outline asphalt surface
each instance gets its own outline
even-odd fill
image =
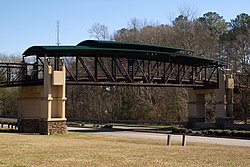
[[[158,133],[138,132],[132,131],[134,127],[116,127],[109,129],[101,128],[97,129],[91,128],[86,128],[68,127],[68,130],[72,132],[92,133],[96,133],[106,135],[111,135],[123,137],[140,138],[149,139],[166,140],[167,135],[165,134]],[[244,139],[221,138],[212,137],[194,136],[190,136],[186,135],[186,140],[188,145],[188,142],[196,142],[200,143],[217,144],[226,145],[239,146],[250,147],[250,140]],[[177,141],[181,142],[182,140],[182,135],[172,135],[171,133],[171,141]],[[139,129],[140,129],[144,130],[149,128],[141,127]],[[137,130],[139,128],[137,126],[136,128]]]

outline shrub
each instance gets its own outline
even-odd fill
[[[173,127],[172,128],[172,133],[176,133],[180,134],[181,133],[182,134],[187,133],[190,131],[188,129],[180,127],[175,126]],[[192,132],[192,131],[191,130],[191,132]]]
[[[232,130],[231,133],[232,136],[238,136],[238,133],[240,133],[236,130]]]
[[[112,125],[105,125],[101,128],[112,128],[114,126]]]
[[[202,134],[204,135],[208,135],[208,130],[202,130]]]
[[[232,130],[223,130],[221,133],[221,135],[226,136],[230,136],[232,132],[230,131]]]
[[[208,135],[214,135],[215,134],[215,130],[211,129],[210,128],[207,132]]]
[[[235,130],[228,130],[230,129],[223,130],[217,129],[219,130],[210,129],[208,130],[206,130],[202,131],[202,134],[207,135],[225,136],[230,136],[245,137],[250,137],[250,131],[245,131],[241,130],[243,131]]]
[[[219,130],[214,130],[214,135],[221,136],[223,131],[224,130],[217,129]]]

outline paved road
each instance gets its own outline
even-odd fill
[[[117,136],[121,136],[135,138],[158,139],[161,140],[166,140],[166,134],[154,133],[139,132],[129,131],[123,131],[112,129],[98,129],[86,128],[82,128],[68,127],[69,132],[70,131],[87,133],[86,132],[92,133],[105,134]],[[217,138],[213,137],[190,136],[189,136],[185,136],[187,137],[187,143],[190,142],[208,143],[213,144],[232,145],[237,146],[241,146],[250,147],[250,140],[240,139]],[[174,141],[180,141],[181,143],[182,136],[180,135],[171,135],[171,140]]]

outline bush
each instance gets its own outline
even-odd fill
[[[101,128],[112,128],[114,126],[112,125],[105,125]]]
[[[232,136],[238,136],[239,131],[236,130],[232,130],[231,133]]]
[[[237,136],[240,137],[250,137],[250,132],[248,131],[238,131]]]
[[[205,135],[209,135],[224,136],[229,136],[244,137],[250,137],[250,131],[246,131],[230,130],[223,130],[217,129],[219,130],[210,129],[208,130],[201,131],[203,132],[201,133]]]
[[[202,134],[204,135],[208,135],[208,130],[202,130]]]
[[[187,129],[185,128],[182,128],[182,127],[177,127],[177,126],[172,127],[172,133],[177,133],[177,134],[185,134],[185,133],[188,133],[190,130]],[[191,132],[192,132],[192,131]]]
[[[221,135],[226,136],[230,136],[232,132],[230,131],[232,130],[223,130],[221,133]]]
[[[210,128],[207,132],[208,135],[215,135],[215,130],[211,129]]]
[[[214,130],[214,135],[221,136],[223,131],[224,130],[217,129],[219,130]]]

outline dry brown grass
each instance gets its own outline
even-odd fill
[[[174,143],[174,145],[169,147],[166,146],[164,141],[143,139],[135,139],[93,134],[81,133],[70,133],[63,135],[42,136],[40,135],[30,135],[10,133],[0,133],[0,167],[5,166],[13,166],[17,167],[26,166],[45,166],[49,167],[54,166],[75,166],[102,167],[123,166],[130,167],[161,166],[212,166],[248,166],[250,163],[250,149],[243,147],[228,146],[188,143],[188,146],[183,147],[178,143]]]

